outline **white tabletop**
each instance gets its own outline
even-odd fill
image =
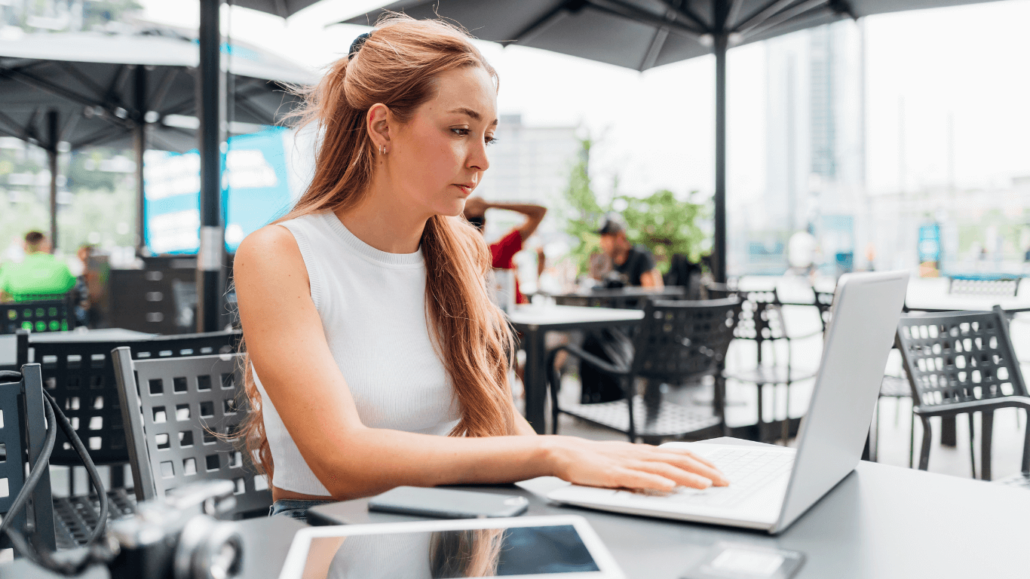
[[[640,310],[550,305],[526,305],[516,307],[514,311],[508,315],[510,322],[517,325],[529,325],[543,327],[573,324],[638,321],[643,319],[644,312]]]
[[[1025,291],[1017,296],[991,296],[964,294],[954,294],[948,293],[948,280],[944,278],[913,278],[909,283],[906,300],[906,305],[912,310],[924,310],[959,311],[963,310],[978,311],[989,311],[996,305],[1006,310],[1030,309],[1030,296]]]

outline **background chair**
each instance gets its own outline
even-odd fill
[[[28,301],[0,304],[0,334],[13,334],[20,330],[39,332],[67,331],[75,328],[75,322],[73,305],[68,297],[60,297],[53,299]]]
[[[211,479],[231,480],[236,486],[236,507],[228,514],[239,516],[259,510],[264,516],[272,502],[271,492],[264,477],[257,475],[249,453],[244,450],[237,436],[237,429],[248,409],[241,376],[242,354],[229,354],[171,359],[133,360],[130,348],[122,347],[114,351],[123,418],[128,427],[127,432],[137,501],[164,497],[167,491],[191,483]]]
[[[44,386],[55,399],[80,435],[94,462],[99,465],[126,465],[129,461],[111,351],[116,348],[126,346],[130,348],[133,358],[141,359],[193,356],[235,351],[241,336],[240,332],[216,332],[203,334],[169,336],[134,342],[91,340],[88,332],[75,341],[48,342],[28,342],[28,334],[18,334],[18,365],[33,362],[41,363]],[[80,464],[79,458],[63,433],[59,432],[50,464],[73,466]],[[111,468],[110,489],[124,487],[124,469]],[[69,472],[69,495],[75,496],[74,476]]]
[[[0,497],[0,518],[6,519],[13,502],[24,486],[27,467],[34,466],[37,458],[43,449],[46,432],[46,426],[40,369],[38,364],[23,365],[18,381],[9,381],[11,376],[0,376],[0,444],[5,452],[0,465],[0,490],[5,490],[7,495]],[[32,512],[33,523],[44,545],[52,550],[56,545],[53,507],[49,472],[44,472],[32,495],[29,504],[17,514],[11,524],[17,529],[24,529],[28,518],[27,513]],[[13,548],[6,535],[0,537],[0,550]]]
[[[967,414],[969,418],[971,456],[973,449],[973,412],[981,412],[981,479],[991,480],[991,444],[994,410],[1013,406],[1030,412],[1030,400],[1011,343],[1004,313],[997,308],[990,312],[956,312],[904,317],[899,324],[898,339],[901,345],[905,368],[911,380],[915,414],[920,418],[924,429],[919,464],[921,470],[927,470],[932,438],[930,417]],[[1007,482],[1030,486],[1030,428],[1027,428],[1020,475]],[[976,477],[975,457],[972,476]]]
[[[634,338],[634,356],[628,365],[613,365],[573,345],[564,345],[551,351],[548,360],[552,409],[552,432],[557,434],[559,414],[564,413],[625,434],[634,442],[638,436],[648,438],[721,435],[724,427],[722,365],[731,340],[739,306],[736,298],[721,300],[699,301],[655,301],[647,304],[643,320]],[[601,372],[619,380],[623,391],[623,399],[615,401],[591,404],[578,404],[562,408],[558,400],[561,378],[553,360],[562,350]],[[658,386],[663,383],[679,384],[705,376],[715,376],[716,407],[703,409],[683,406],[662,400]],[[636,378],[647,379],[648,385],[645,396],[636,394]]]
[[[749,368],[727,371],[726,377],[738,382],[755,384],[757,390],[758,440],[764,439],[764,391],[766,386],[784,385],[786,392],[785,416],[780,425],[780,438],[785,442],[790,437],[790,388],[793,383],[815,377],[816,371],[812,369],[798,369],[793,367],[793,341],[805,339],[822,334],[823,330],[800,336],[792,336],[788,333],[777,289],[768,290],[754,291],[726,290],[735,292],[742,301],[734,331],[734,339],[754,342],[756,346],[756,365]],[[775,344],[781,342],[786,345],[786,363],[780,363],[776,358]],[[773,359],[770,365],[763,355],[767,344],[773,345]]]
[[[1019,285],[1022,278],[1017,276],[1011,277],[1000,277],[987,279],[975,276],[949,276],[948,294],[992,297],[1015,297],[1018,293]]]

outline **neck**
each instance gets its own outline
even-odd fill
[[[383,252],[399,254],[413,253],[418,250],[426,222],[431,216],[411,208],[411,204],[403,202],[390,192],[389,184],[378,180],[374,180],[360,205],[345,211],[334,212],[348,230],[366,244]]]

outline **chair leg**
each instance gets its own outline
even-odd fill
[[[125,472],[125,465],[121,464],[110,466],[110,482],[109,489],[124,488],[125,484],[124,476]]]
[[[882,400],[882,397],[878,397],[874,410],[874,428],[873,445],[871,460],[874,462],[878,462],[878,455],[880,432],[880,404]]]
[[[976,470],[974,443],[975,432],[974,427],[974,417],[973,412],[967,413],[969,425],[969,445],[971,465],[972,478],[977,479]]]
[[[1030,474],[1030,409],[1027,409],[1026,424],[1023,456],[1021,468],[1021,472]]]
[[[627,434],[631,443],[635,443],[636,441],[634,410],[634,395],[633,388],[635,384],[633,378],[631,377],[624,379],[628,384],[624,382],[623,387],[624,396],[627,398],[627,406],[629,414],[629,430]]]
[[[785,410],[785,417],[781,429],[781,438],[784,446],[788,445],[790,429],[790,384],[789,382],[785,384],[786,397]]]
[[[929,418],[920,416],[923,428],[923,432],[921,450],[919,464],[919,470],[927,470],[931,444],[932,440],[932,431]]]
[[[993,423],[993,410],[986,410],[981,413],[981,480],[992,481],[991,455]]]
[[[909,469],[913,468],[914,464],[914,431],[915,421],[914,406],[910,414],[910,421],[909,454]]]

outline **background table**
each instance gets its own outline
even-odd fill
[[[537,433],[544,433],[545,423],[545,403],[547,388],[546,352],[544,345],[544,335],[550,331],[569,331],[632,326],[638,324],[643,318],[643,311],[637,310],[564,306],[519,306],[507,317],[516,330],[522,333],[521,346],[527,353],[523,377],[525,394],[525,413],[527,420]]]
[[[147,333],[117,328],[93,329],[85,332],[77,331],[71,331],[30,333],[29,338],[30,343],[52,342],[91,341],[140,341],[154,338],[157,334]],[[16,355],[16,335],[0,335],[0,367],[13,367],[17,364]]]
[[[630,287],[611,289],[595,289],[579,291],[562,294],[551,294],[539,293],[553,298],[558,305],[575,306],[587,306],[594,307],[598,306],[616,308],[642,308],[643,304],[641,302],[647,299],[683,299],[686,294],[686,288],[677,286],[669,286],[661,289],[637,287]]]
[[[629,578],[652,579],[677,579],[716,542],[728,541],[800,551],[808,558],[796,577],[800,579],[879,579],[927,577],[938,579],[981,577],[1001,578],[1027,577],[1030,569],[1028,514],[1030,510],[1030,494],[1026,490],[862,461],[858,468],[785,532],[775,537],[761,532],[587,510],[550,504],[541,494],[563,482],[548,477],[514,485],[461,487],[483,492],[526,496],[531,503],[527,515],[577,514],[586,517]],[[325,523],[355,524],[426,519],[372,512],[367,509],[367,498],[315,507],[311,514]],[[718,439],[710,442],[757,444],[733,439]]]

